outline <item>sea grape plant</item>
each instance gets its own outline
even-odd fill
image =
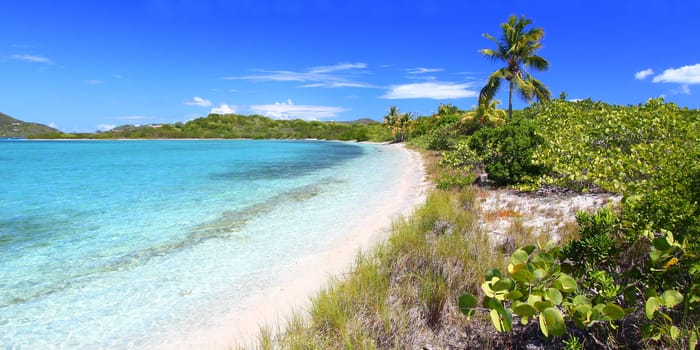
[[[588,327],[596,323],[618,320],[625,316],[626,311],[613,302],[593,304],[591,300],[579,292],[579,286],[576,280],[569,274],[562,272],[561,251],[558,247],[542,250],[530,245],[518,249],[513,253],[505,273],[496,268],[487,272],[485,281],[481,286],[484,295],[483,308],[479,308],[476,296],[469,294],[462,295],[459,299],[459,310],[469,317],[476,311],[488,311],[494,327],[500,332],[508,332],[512,329],[514,315],[518,317],[521,324],[526,325],[537,318],[542,333],[546,336],[563,336],[566,331],[566,320],[571,320],[580,328]]]

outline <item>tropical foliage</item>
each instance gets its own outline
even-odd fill
[[[525,158],[546,171],[542,175],[513,179],[524,188],[535,188],[543,185],[565,187],[586,191],[594,189],[624,194],[621,206],[616,212],[606,208],[594,214],[579,213],[579,239],[570,242],[560,250],[545,252],[556,259],[544,271],[553,269],[568,273],[577,283],[578,292],[569,296],[565,293],[556,315],[551,311],[546,315],[542,304],[523,306],[530,301],[513,292],[519,290],[523,272],[515,267],[496,280],[487,274],[484,305],[492,315],[496,329],[507,330],[506,323],[515,314],[528,320],[537,314],[544,335],[562,334],[559,325],[568,322],[583,329],[597,324],[595,334],[609,345],[616,342],[638,347],[644,337],[647,346],[694,348],[697,344],[700,301],[700,190],[700,111],[685,109],[657,98],[636,106],[615,106],[593,101],[567,102],[562,99],[534,105],[522,113],[534,127],[535,136],[542,139]],[[521,166],[501,162],[497,157],[483,157],[480,147],[500,151],[499,142],[475,136],[466,144],[446,154],[445,161],[466,167],[485,162],[486,169],[501,163],[509,172],[519,171]],[[463,302],[467,315],[476,304],[474,296],[466,295]],[[545,286],[540,291],[529,284],[528,291],[546,299],[546,291],[557,286]],[[525,261],[523,253],[515,252],[510,261],[515,266]],[[625,330],[625,337],[616,332],[615,327],[630,323],[636,326]],[[577,303],[578,294],[586,297],[586,304]],[[494,304],[492,293],[504,296]],[[628,322],[610,323],[624,316]],[[582,344],[594,344],[584,338]]]
[[[406,113],[401,114],[395,106],[390,106],[389,114],[384,117],[384,122],[383,124],[391,130],[392,137],[394,142],[404,142],[411,129],[414,122],[412,114]]]
[[[518,92],[522,98],[529,102],[534,98],[543,101],[550,99],[550,92],[542,82],[534,78],[525,68],[541,71],[547,70],[550,62],[534,53],[542,47],[540,41],[544,35],[543,28],[527,28],[533,21],[522,16],[518,18],[512,15],[506,22],[501,24],[502,36],[498,39],[488,34],[483,36],[496,44],[496,49],[481,49],[481,53],[493,61],[505,61],[506,66],[494,72],[490,75],[486,84],[479,93],[479,106],[486,106],[493,98],[501,86],[501,82],[504,78],[508,82],[509,96],[508,116],[512,119],[512,98],[514,90]]]
[[[40,138],[88,138],[99,139],[122,138],[228,138],[277,139],[304,139],[308,138],[338,140],[377,141],[388,141],[391,137],[390,133],[378,122],[371,120],[363,120],[352,122],[330,122],[295,120],[277,120],[257,115],[250,116],[210,114],[209,116],[195,119],[186,123],[147,125],[136,126],[132,125],[121,126],[106,132],[102,132],[91,134],[69,134],[59,133],[36,135]]]

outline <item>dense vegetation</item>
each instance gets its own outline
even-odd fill
[[[0,112],[0,138],[26,138],[35,135],[59,132],[55,129],[42,124],[25,122],[11,117]]]
[[[296,120],[277,120],[257,115],[250,116],[210,114],[209,116],[182,123],[135,126],[131,125],[123,126],[104,132],[85,134],[77,134],[55,133],[35,136],[38,138],[61,138],[66,139],[77,138],[100,139],[129,138],[224,138],[228,139],[237,138],[266,139],[303,139],[308,138],[338,140],[376,141],[386,141],[391,140],[391,133],[378,122],[370,120],[361,120],[353,122],[328,122]]]
[[[511,331],[513,315],[518,315],[524,324],[539,316],[542,334],[564,336],[568,325],[587,332],[567,334],[588,347],[624,345],[628,346],[695,347],[698,335],[697,321],[700,317],[700,246],[697,242],[700,228],[700,112],[681,108],[658,98],[637,106],[615,106],[593,101],[568,102],[561,100],[537,104],[523,112],[524,121],[510,123],[500,128],[480,131],[458,144],[445,158],[447,164],[459,168],[481,164],[494,172],[496,182],[513,184],[522,189],[535,189],[544,186],[565,187],[583,191],[600,190],[624,194],[622,205],[613,212],[606,208],[591,216],[579,214],[580,238],[560,248],[539,249],[524,247],[512,256],[506,273],[496,269],[489,273],[482,291],[484,307],[491,310],[497,330]],[[572,288],[554,284],[568,273],[576,281]],[[474,299],[465,296],[463,306],[468,309],[475,306]],[[507,133],[508,129],[520,130],[518,134]],[[624,333],[614,330],[624,325]]]
[[[700,243],[700,113],[654,99],[636,106],[616,106],[590,100],[571,102],[560,99],[536,104],[518,113],[508,123],[475,122],[474,113],[443,104],[432,117],[419,117],[407,125],[411,144],[422,149],[441,149],[440,165],[432,168],[438,189],[432,191],[425,204],[410,217],[395,223],[389,240],[359,258],[351,272],[344,278],[333,282],[313,300],[309,316],[296,315],[283,332],[276,334],[269,329],[260,336],[261,348],[307,349],[312,348],[522,348],[529,347],[578,349],[585,348],[694,348],[697,343],[700,293]],[[524,246],[505,255],[489,243],[488,234],[474,224],[480,217],[478,200],[483,190],[471,185],[477,172],[486,171],[490,175],[503,172],[503,182],[521,190],[556,189],[622,193],[622,203],[593,213],[578,213],[576,234],[545,232],[564,239],[548,245],[514,224],[508,233]]]

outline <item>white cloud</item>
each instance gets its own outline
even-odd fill
[[[235,114],[236,112],[236,106],[231,106],[227,104],[220,104],[220,106],[219,107],[215,107],[210,110],[210,114]]]
[[[643,80],[649,76],[653,75],[654,73],[652,69],[650,68],[635,73],[635,79],[639,80]]]
[[[655,83],[662,82],[670,83],[693,84],[700,84],[700,62],[699,64],[684,66],[676,69],[674,68],[667,69],[661,74],[654,77],[652,81]]]
[[[103,84],[104,82],[104,81],[93,79],[88,79],[90,80],[86,80],[85,83],[91,85],[96,85]]]
[[[236,77],[224,77],[221,79],[230,80],[269,81],[284,82],[291,82],[308,83],[300,86],[302,87],[308,87],[340,88],[344,87],[367,88],[373,87],[371,84],[355,81],[349,75],[364,69],[368,66],[364,63],[343,63],[329,66],[315,66],[301,72],[284,70],[256,70],[258,74]]]
[[[319,66],[313,67],[308,71],[311,73],[328,73],[337,71],[341,71],[355,69],[363,69],[368,67],[365,63],[358,62],[360,63],[340,63],[335,65],[327,66]]]
[[[197,96],[194,96],[192,100],[186,101],[184,103],[185,105],[192,106],[208,107],[212,105],[211,101]]]
[[[117,125],[109,124],[98,124],[97,126],[97,130],[104,131],[108,131],[115,128],[116,126]]]
[[[470,97],[475,97],[479,94],[475,91],[469,90],[473,84],[469,83],[458,84],[449,82],[425,82],[411,84],[395,85],[380,98],[387,99],[405,99],[428,98],[437,100],[463,98]]]
[[[441,68],[432,68],[416,67],[418,68],[407,69],[408,74],[421,74],[430,73],[441,72],[445,70]]]
[[[28,62],[36,63],[53,64],[52,60],[46,57],[34,55],[24,54],[15,54],[9,57],[16,60],[18,60]]]
[[[56,123],[52,122],[48,124],[46,124],[50,127],[56,129],[58,129],[58,127]]]
[[[309,120],[318,120],[318,119],[334,117],[341,113],[350,110],[340,107],[304,105],[294,105],[292,101],[288,100],[287,102],[263,105],[254,105],[250,106],[251,110],[255,113],[278,119],[290,119],[297,118]]]

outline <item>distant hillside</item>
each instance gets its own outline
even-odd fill
[[[231,114],[222,115],[218,114],[211,114],[206,117],[198,118],[185,123],[165,124],[133,125],[122,125],[105,132],[85,134],[48,133],[32,136],[36,138],[54,138],[115,139],[120,138],[135,139],[152,138],[157,139],[170,138],[174,139],[183,138],[218,138],[233,139],[238,138],[261,139],[311,139],[371,141],[391,141],[391,131],[381,123],[370,119],[365,119],[349,122],[330,122],[297,120],[278,120],[258,115],[251,115],[247,116]]]
[[[11,117],[0,112],[0,138],[25,138],[30,136],[39,134],[56,133],[61,131],[42,124],[25,122]]]

